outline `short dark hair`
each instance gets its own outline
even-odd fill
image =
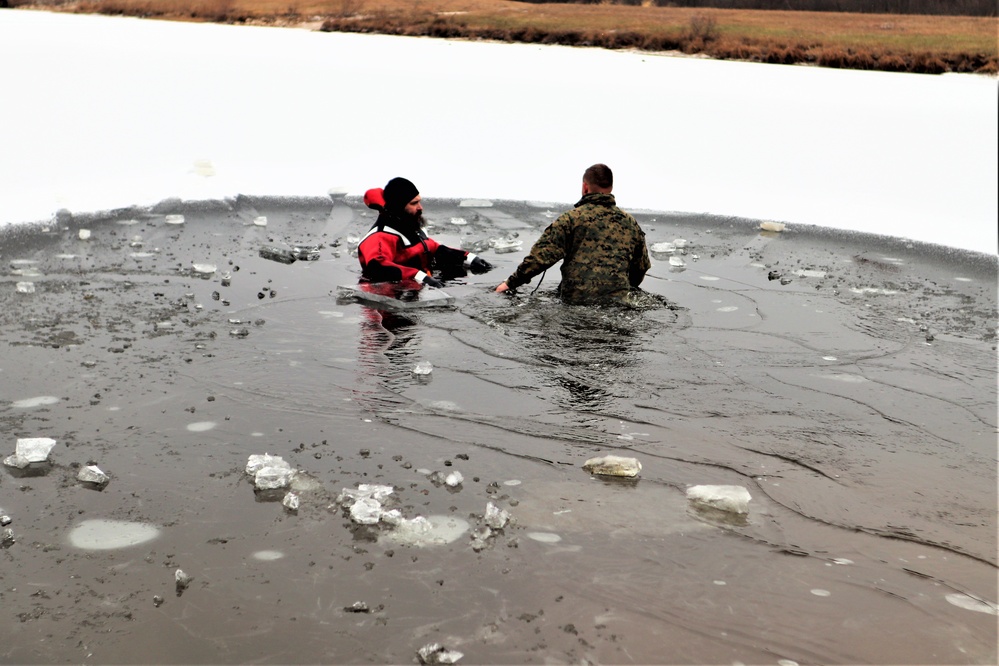
[[[610,168],[604,164],[597,163],[591,166],[584,171],[583,180],[587,183],[601,189],[611,189],[613,186],[613,174]]]

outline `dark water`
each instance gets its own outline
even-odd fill
[[[0,513],[9,515],[15,542],[0,550],[0,663],[416,663],[416,649],[436,641],[465,654],[461,663],[882,664],[984,664],[997,662],[996,258],[881,238],[808,228],[764,233],[749,221],[669,214],[638,214],[651,245],[685,239],[685,254],[656,253],[645,287],[674,306],[636,309],[564,307],[554,297],[557,269],[511,298],[491,293],[524,253],[495,254],[486,241],[516,234],[526,250],[558,209],[510,203],[475,208],[448,201],[427,202],[432,236],[452,246],[481,246],[495,272],[451,280],[452,307],[385,311],[336,297],[336,285],[355,284],[360,270],[350,250],[374,218],[356,202],[238,200],[222,205],[172,205],[4,231],[0,251],[5,271],[0,290],[0,433],[10,454],[18,437],[54,437],[51,467],[0,470]],[[390,484],[404,516],[442,516],[475,530],[489,502],[509,511],[515,521],[475,550],[468,531],[448,544],[421,547],[393,541],[387,529],[355,525],[333,501],[340,490],[360,483]],[[243,469],[250,453],[281,455],[314,481],[296,514],[283,509],[279,494],[256,494]],[[93,519],[132,521],[161,528],[155,540],[95,551],[73,544],[71,531]],[[745,519],[697,513],[684,497],[688,486],[741,485],[753,496]],[[587,458],[608,453],[634,457],[644,465],[638,481],[602,480],[581,470]],[[261,245],[321,244],[321,260],[283,265],[257,256]],[[94,462],[113,477],[102,492],[77,483],[78,466]],[[458,470],[465,478],[458,489],[433,484],[427,474]],[[180,596],[173,586],[177,567],[195,578]],[[192,271],[192,262],[218,267],[204,277]],[[430,376],[411,372],[418,362],[432,363]],[[167,224],[166,213],[184,213],[184,224]],[[17,293],[17,282],[33,282],[35,293]],[[344,610],[356,602],[368,604],[367,614]]]

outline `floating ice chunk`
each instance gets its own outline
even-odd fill
[[[165,223],[173,225],[179,225],[184,223],[185,219],[184,215],[180,214],[171,214],[165,216]]]
[[[35,293],[35,286],[33,282],[26,281],[22,282],[16,282],[16,292],[19,293],[28,294]]]
[[[686,495],[688,500],[694,503],[722,511],[740,514],[748,514],[748,504],[751,499],[749,492],[741,486],[711,485],[698,485],[688,489]]]
[[[90,550],[108,550],[128,547],[147,542],[157,537],[161,531],[158,527],[148,524],[135,522],[100,519],[90,519],[80,523],[69,533],[69,541],[74,547]]]
[[[284,552],[273,550],[263,550],[252,553],[252,558],[262,561],[274,561],[284,557]]]
[[[670,266],[679,267],[685,266],[685,262],[681,257],[677,256],[670,256],[668,261]]]
[[[291,250],[296,259],[304,261],[316,261],[320,258],[321,254],[319,246],[313,245],[292,246]]]
[[[91,237],[91,231],[88,229],[80,229],[78,233],[79,240],[89,240]]]
[[[464,656],[463,653],[448,649],[438,643],[431,643],[420,648],[417,652],[420,662],[425,665],[448,664],[454,664]]]
[[[945,596],[945,599],[950,603],[958,607],[968,610],[994,615],[999,615],[999,606],[995,603],[984,600],[961,593],[953,593]]]
[[[252,220],[253,225],[258,226],[262,226],[260,227],[267,226],[268,221],[266,216],[257,216]]]
[[[12,528],[5,528],[0,534],[0,548],[8,548],[13,545],[16,541]]]
[[[35,438],[21,438],[17,439],[15,454],[5,459],[3,463],[9,466],[23,469],[33,462],[43,462],[48,459],[49,455],[57,440],[45,437],[37,437]]]
[[[284,497],[282,501],[283,506],[290,511],[298,511],[300,504],[300,498],[298,494],[294,492],[288,492]]]
[[[99,485],[105,485],[110,481],[110,477],[98,467],[94,465],[82,467],[76,478],[81,482]]]
[[[356,500],[350,507],[350,516],[353,521],[360,524],[375,524],[380,521],[383,511],[381,502],[375,499],[369,497],[365,497]]]
[[[259,490],[268,490],[286,487],[291,484],[296,472],[290,465],[279,456],[272,456],[268,454],[254,454],[249,457],[245,470],[248,475],[254,476],[255,487]]]
[[[675,244],[671,242],[658,242],[652,244],[649,248],[650,251],[656,253],[669,253],[674,252],[677,248]]]
[[[553,544],[560,542],[563,539],[557,534],[546,532],[526,532],[526,537],[542,543]]]
[[[175,572],[175,585],[178,595],[189,586],[193,578],[182,570],[178,568]]]
[[[826,597],[831,596],[831,592],[824,589],[817,588],[810,590],[811,594],[821,597]]]
[[[467,199],[463,200],[459,203],[459,207],[485,208],[494,206],[492,202],[488,200],[476,199]]]
[[[335,501],[340,505],[349,507],[357,501],[361,499],[373,499],[382,502],[395,492],[394,487],[389,485],[367,484],[359,484],[358,488],[344,488],[339,494]]]
[[[192,263],[192,270],[196,273],[208,275],[213,274],[217,271],[217,267],[215,264],[201,263]]]
[[[26,398],[22,400],[15,400],[11,405],[11,407],[16,407],[19,409],[29,409],[33,407],[43,407],[46,405],[54,405],[59,402],[59,398],[53,395],[41,395],[35,398]]]
[[[484,517],[486,525],[493,529],[503,529],[510,520],[510,514],[505,510],[499,508],[490,501],[487,505]]]
[[[624,457],[613,455],[607,455],[602,457],[592,458],[586,461],[583,466],[584,470],[592,474],[611,476],[628,477],[636,477],[643,467],[637,459]]]
[[[349,192],[348,188],[341,186],[335,186],[328,189],[328,196],[332,199],[341,199],[347,196]]]
[[[298,259],[292,250],[270,246],[265,246],[259,249],[258,253],[260,257],[286,264],[292,264]]]
[[[403,520],[390,532],[386,534],[386,538],[399,543],[419,547],[442,545],[454,542],[470,529],[470,525],[467,521],[453,516],[439,515],[433,515],[426,517],[419,516],[410,520]]]
[[[420,361],[413,367],[412,372],[415,375],[431,375],[433,368],[432,364],[428,361]]]
[[[453,471],[446,476],[444,480],[444,484],[448,486],[453,488],[461,485],[464,479],[462,474],[458,471]]]
[[[454,217],[450,218],[451,225],[463,226],[468,224],[467,220],[462,217]]]
[[[208,431],[216,427],[217,423],[212,421],[205,421],[201,422],[194,422],[187,425],[186,429],[191,432],[203,432]]]
[[[686,248],[690,243],[687,239],[678,238],[673,241],[674,246],[679,249]]]
[[[254,481],[256,489],[261,490],[269,490],[287,487],[291,482],[295,474],[295,470],[290,468],[286,462],[284,466],[268,466],[261,469],[254,475]]]
[[[775,232],[780,232],[784,231],[786,225],[782,223],[770,221],[765,221],[760,223],[759,227],[761,230]]]
[[[249,456],[245,471],[247,475],[253,476],[261,469],[268,466],[279,465],[287,465],[281,456],[273,456],[266,453],[264,454],[253,454]]]

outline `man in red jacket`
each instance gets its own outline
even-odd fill
[[[433,274],[434,269],[450,270],[466,267],[476,274],[490,270],[493,266],[474,254],[442,245],[427,236],[423,229],[421,196],[414,184],[405,178],[397,177],[389,181],[384,188],[368,190],[364,197],[365,204],[381,213],[358,247],[358,257],[362,267],[362,278],[372,282],[391,282],[411,280],[434,287],[444,286]]]

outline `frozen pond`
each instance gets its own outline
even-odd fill
[[[59,441],[44,466],[0,470],[0,501],[14,541],[2,547],[2,660],[9,663],[413,663],[418,648],[436,642],[464,653],[467,663],[926,663],[996,662],[996,258],[872,236],[824,231],[760,231],[758,223],[731,218],[652,213],[638,215],[651,244],[661,244],[645,286],[676,306],[642,311],[561,306],[552,299],[558,271],[551,271],[534,294],[511,299],[490,292],[522,256],[488,249],[490,239],[515,237],[529,247],[555,211],[518,202],[462,208],[456,200],[426,200],[432,235],[451,246],[480,247],[496,271],[451,281],[454,305],[392,312],[336,298],[337,286],[357,283],[353,244],[374,219],[356,200],[269,200],[242,197],[227,204],[129,210],[49,227],[8,227],[0,239],[6,275],[0,287],[0,325],[5,343],[0,419],[10,454],[16,437],[50,437]],[[452,527],[454,536],[424,545],[390,537],[384,525],[356,525],[333,499],[361,483],[393,486],[392,509]],[[268,452],[298,468],[299,510],[285,509],[280,493],[256,492],[244,469],[249,455]],[[694,510],[685,495],[695,485],[738,485],[752,496],[745,517]],[[586,459],[607,454],[638,458],[643,466],[637,479],[600,479],[582,471]],[[281,264],[258,256],[261,246],[319,244],[320,260]],[[79,466],[97,463],[112,479],[102,491],[75,481]],[[481,539],[488,503],[509,512],[513,522]],[[182,595],[173,591],[178,567],[194,578]],[[432,479],[455,471],[464,479],[454,487]]]
[[[464,653],[464,663],[910,663],[996,663],[997,180],[995,78],[901,75],[726,63],[633,53],[351,35],[0,11],[5,121],[0,128],[0,427],[6,459],[18,438],[54,438],[48,461],[0,469],[0,660],[4,663],[415,663],[418,648],[435,642]],[[653,252],[646,289],[674,305],[645,311],[564,307],[553,300],[557,269],[513,299],[491,293],[563,205],[578,191],[581,170],[597,160],[615,168],[619,204],[638,214]],[[498,269],[450,282],[450,306],[385,310],[337,297],[338,287],[358,283],[354,245],[374,220],[356,196],[396,175],[411,177],[423,191],[433,236],[449,245],[478,248]],[[385,513],[433,532],[357,523],[336,497],[359,484],[388,485]],[[247,457],[268,452],[294,466],[295,509],[284,491],[255,491]],[[747,514],[711,512],[687,500],[693,486],[734,486],[750,496]],[[623,100],[596,133],[589,110],[566,103],[598,82]],[[595,478],[582,469],[588,459],[609,454],[639,459],[643,469],[632,479]],[[262,246],[318,245],[319,259],[285,265],[260,256]],[[111,476],[101,487],[78,482],[79,470],[94,464]],[[509,512],[511,523],[486,531],[496,512]],[[183,590],[175,586],[178,568],[194,578]],[[412,94],[403,116],[394,101]]]

